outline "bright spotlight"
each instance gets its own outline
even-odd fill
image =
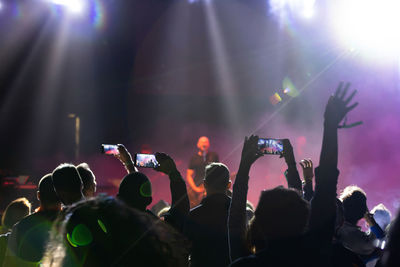
[[[0,3],[0,10],[2,10],[4,6],[4,5],[1,1]]]
[[[400,1],[396,0],[339,0],[333,7],[332,22],[335,30],[342,42],[351,48],[355,48],[361,52],[367,52],[371,55],[382,57],[397,55],[400,53],[400,36],[399,32],[400,24],[400,17],[398,13],[400,9]]]
[[[85,1],[83,0],[47,0],[56,5],[64,6],[69,11],[73,13],[80,14],[85,10]]]

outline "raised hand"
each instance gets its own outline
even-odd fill
[[[176,165],[172,158],[167,154],[166,153],[162,153],[156,152],[158,153],[155,153],[156,160],[158,161],[159,165],[158,167],[154,168],[157,171],[162,172],[168,175],[169,175],[174,172],[177,171]]]
[[[313,176],[314,178],[313,167],[313,163],[311,159],[304,159],[300,161],[300,164],[303,170],[303,176],[305,180],[312,180]]]
[[[285,160],[287,164],[288,165],[294,165],[296,164],[294,155],[293,150],[293,148],[289,140],[290,139],[284,139],[282,140],[283,146],[283,151],[281,155],[282,158],[283,156]]]
[[[349,105],[355,95],[357,92],[355,89],[346,99],[347,92],[350,86],[350,83],[347,83],[343,88],[343,82],[341,82],[338,87],[334,95],[331,96],[326,106],[324,117],[325,117],[325,122],[333,126],[339,126],[339,124],[344,118],[348,112],[355,108],[358,104],[358,102],[351,105]],[[359,123],[355,123],[358,125]]]
[[[259,151],[258,144],[259,137],[255,135],[251,135],[250,137],[245,137],[242,153],[241,158],[241,162],[240,164],[244,167],[249,167],[260,157],[264,155]]]
[[[137,168],[134,165],[131,155],[124,145],[120,144],[118,144],[118,148],[119,154],[113,155],[117,158],[118,158],[125,167],[128,173],[138,172]]]
[[[130,164],[134,165],[133,164],[133,163],[131,155],[128,150],[127,150],[123,144],[118,144],[118,148],[119,154],[113,155],[117,158],[126,166]]]

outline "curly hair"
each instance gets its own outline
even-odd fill
[[[178,232],[162,221],[153,216],[128,207],[123,203],[111,197],[98,197],[89,200],[80,202],[66,210],[56,223],[60,227],[53,232],[44,260],[45,266],[164,266],[187,266],[188,253],[186,247],[186,241]]]

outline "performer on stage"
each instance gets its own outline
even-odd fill
[[[201,201],[204,196],[205,192],[203,182],[205,171],[205,167],[210,163],[219,161],[218,154],[214,152],[209,152],[210,143],[208,138],[205,135],[199,138],[197,145],[199,151],[191,158],[187,172],[188,194],[191,208],[198,205]]]

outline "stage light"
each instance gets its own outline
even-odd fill
[[[340,40],[351,49],[355,49],[360,52],[368,52],[368,55],[373,56],[384,57],[398,55],[400,54],[400,36],[399,32],[400,22],[400,17],[398,13],[400,9],[400,1],[396,0],[383,0],[379,1],[367,0],[340,0],[332,6],[332,25]]]
[[[83,0],[47,0],[56,5],[63,6],[69,11],[76,14],[80,14],[84,12],[86,5],[85,1]]]
[[[1,1],[0,4],[0,11],[3,9],[4,5]]]
[[[292,15],[296,15],[300,16],[304,18],[312,18],[315,12],[314,10],[315,8],[315,4],[316,0],[271,0],[270,3],[270,9],[272,13],[276,13],[280,16],[284,16],[289,14]]]

